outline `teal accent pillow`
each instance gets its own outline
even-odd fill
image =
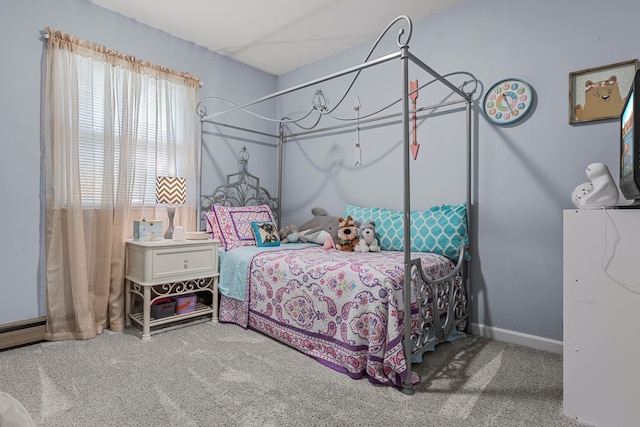
[[[260,247],[275,246],[280,246],[280,241],[278,232],[272,221],[263,221],[261,222],[252,222],[251,225],[256,241],[256,245]]]
[[[437,205],[425,210],[414,210],[410,212],[411,251],[422,252],[431,252],[446,256],[454,260],[458,258],[461,246],[467,246],[469,241],[467,229],[466,202],[456,205]],[[382,250],[404,251],[404,236],[403,211],[372,207],[367,208],[350,205],[346,205],[344,215],[345,217],[349,215],[356,220],[363,222],[369,220],[374,220],[376,224],[376,233]],[[465,259],[470,260],[469,252],[465,252]]]

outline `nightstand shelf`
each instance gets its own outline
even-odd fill
[[[151,338],[151,328],[210,314],[213,322],[218,320],[218,240],[189,240],[180,242],[169,240],[150,242],[141,242],[128,240],[126,250],[126,264],[125,268],[126,296],[125,305],[127,324],[132,321],[142,327],[141,339],[145,340]],[[195,294],[198,300],[194,311],[155,319],[151,317],[151,305],[160,298],[183,296],[189,294]],[[136,311],[135,301],[139,299],[142,303],[142,311]]]
[[[203,303],[198,302],[196,309],[194,312],[183,314],[178,314],[171,316],[163,318],[158,319],[150,318],[150,327],[158,326],[183,320],[213,313],[212,307],[207,305]],[[144,321],[143,317],[143,312],[136,313],[131,313],[129,318],[143,327]]]

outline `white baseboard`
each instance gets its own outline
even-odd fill
[[[471,323],[471,334],[500,341],[521,345],[532,348],[551,352],[561,354],[563,353],[563,342],[542,337],[522,333],[478,324]]]

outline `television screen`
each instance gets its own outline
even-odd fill
[[[624,197],[628,201],[632,203],[627,206],[636,208],[640,207],[640,121],[637,125],[635,122],[640,119],[640,76],[640,69],[636,73],[623,106],[620,116],[620,183],[620,189]]]
[[[633,173],[633,156],[634,142],[633,138],[634,134],[634,128],[633,117],[634,113],[633,108],[634,94],[632,90],[629,94],[625,107],[622,113],[621,127],[622,125],[621,134],[622,139],[621,168],[621,177],[625,177]]]

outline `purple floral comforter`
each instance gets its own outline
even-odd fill
[[[296,249],[292,247],[263,252],[253,256],[247,274],[246,301],[241,301],[221,296],[220,320],[255,329],[315,358],[321,363],[354,378],[368,377],[371,382],[399,387],[407,373],[403,347],[403,303],[404,259],[402,252],[386,251],[375,253],[364,253],[327,250],[314,246]],[[454,263],[446,257],[429,253],[415,253],[412,258],[420,257],[427,276],[435,279],[443,277],[454,269]]]

